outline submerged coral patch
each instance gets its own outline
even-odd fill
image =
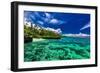
[[[24,45],[24,60],[25,62],[38,61],[45,61],[60,60],[69,60],[84,59],[89,59],[90,57],[90,38],[86,38],[72,37],[64,37],[60,39],[48,39],[41,41],[26,43]]]

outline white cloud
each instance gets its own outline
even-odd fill
[[[42,16],[38,13],[40,12],[32,12],[34,13],[30,12],[26,12],[28,13],[25,13],[25,21],[32,22],[33,23],[37,22],[39,24],[43,25],[44,23],[47,24],[45,23],[49,24],[53,24],[58,25],[65,23],[66,22],[55,18],[54,17],[53,15],[47,12],[44,13],[45,17]]]
[[[55,30],[59,33],[62,33],[61,29],[59,28]]]
[[[45,16],[46,17],[41,17],[43,21],[48,23],[48,21],[49,23],[52,17],[51,14],[50,14],[46,12],[45,14],[44,12]]]
[[[31,22],[24,21],[24,25],[29,26],[27,27],[31,27],[32,22],[31,24]]]
[[[60,25],[61,24],[65,23],[65,21],[59,20],[54,18],[52,19],[51,19],[49,23],[54,24]]]
[[[30,17],[32,20],[36,20],[35,16],[31,14]]]
[[[44,18],[43,20],[48,23],[50,20],[49,18]]]
[[[45,12],[45,17],[43,17],[41,18],[45,21],[44,22],[52,24],[58,24],[56,25],[62,24],[66,21],[59,20],[55,18],[54,17],[54,16],[49,13]]]
[[[48,27],[44,29],[49,30],[54,32],[57,33],[62,33],[62,32],[60,28],[56,29]]]
[[[49,13],[45,13],[45,15],[47,18],[51,18],[51,15]]]
[[[89,22],[84,26],[79,30],[83,30],[90,27],[90,22]]]
[[[60,22],[56,19],[51,19],[49,23],[56,24]]]
[[[45,24],[41,21],[37,21],[38,24],[42,25]]]

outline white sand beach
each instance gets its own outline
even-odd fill
[[[42,41],[46,39],[38,38],[33,38],[32,41],[35,42]]]

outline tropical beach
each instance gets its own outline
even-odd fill
[[[89,14],[85,14],[69,13],[65,13],[47,12],[39,12],[29,11],[25,11],[24,14],[24,61],[26,62],[39,61],[43,61],[66,60],[72,60],[85,59],[89,59],[91,57],[90,54],[90,25],[89,20],[90,22],[90,16]]]

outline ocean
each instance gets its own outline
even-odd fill
[[[85,59],[89,59],[90,57],[90,38],[88,37],[63,37],[60,39],[47,39],[39,41],[34,41],[29,43],[25,43],[24,46],[24,62],[40,61],[47,61],[62,60],[70,60]]]

